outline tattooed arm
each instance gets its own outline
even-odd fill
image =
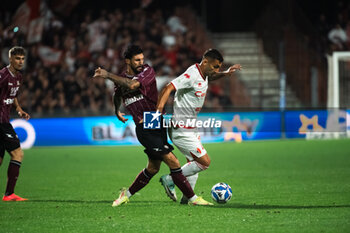
[[[136,80],[134,80],[122,77],[119,76],[108,72],[106,70],[99,68],[97,70],[96,68],[93,78],[101,77],[105,79],[108,79],[121,86],[121,87],[125,87],[131,90],[135,90],[139,88],[141,83]]]

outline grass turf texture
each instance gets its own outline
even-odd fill
[[[223,205],[217,204],[213,207],[186,206],[170,201],[158,181],[161,175],[169,171],[164,163],[161,170],[139,194],[132,197],[129,204],[115,208],[111,207],[112,202],[118,195],[118,189],[123,186],[129,186],[137,174],[147,163],[141,147],[86,147],[36,148],[25,151],[25,157],[15,193],[31,200],[27,202],[0,202],[0,232],[350,232],[350,140],[310,141],[294,140],[292,141],[266,141],[237,144],[232,143],[210,144],[205,146],[212,160],[210,169],[200,174],[195,192],[210,201],[210,189],[216,182],[227,182],[233,189],[233,199],[228,203]],[[0,169],[0,189],[5,190],[6,173],[9,156],[6,154],[4,162]],[[176,150],[177,157],[184,163],[184,157]]]

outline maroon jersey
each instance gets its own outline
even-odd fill
[[[4,67],[4,68],[0,70],[0,123],[9,123],[10,113],[11,108],[14,102],[14,100],[17,96],[20,85],[22,81],[22,75],[19,73],[15,75],[11,73],[8,67]]]
[[[156,111],[156,106],[158,98],[158,93],[156,85],[155,72],[153,68],[146,64],[145,64],[141,72],[135,76],[130,76],[126,74],[126,71],[119,76],[125,77],[131,79],[137,80],[142,85],[138,89],[134,91],[130,91],[129,89],[121,87],[118,85],[115,86],[115,95],[121,95],[123,100],[124,105],[129,112],[133,117],[134,123],[139,123],[143,118],[143,113],[146,111]]]

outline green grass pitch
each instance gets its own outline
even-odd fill
[[[0,232],[192,232],[350,232],[350,140],[338,140],[306,141],[303,140],[246,142],[240,144],[230,143],[208,144],[205,146],[212,160],[210,168],[200,174],[195,192],[210,201],[210,189],[215,183],[226,182],[232,187],[233,197],[230,203],[209,207],[181,205],[172,201],[166,196],[162,186],[158,182],[161,175],[169,171],[164,163],[161,170],[140,193],[132,197],[129,204],[115,208],[111,207],[112,202],[118,195],[120,187],[129,186],[140,170],[145,167],[147,161],[142,148],[138,146],[112,147],[71,147],[35,148],[25,151],[25,157],[16,189],[17,194],[30,199],[28,202],[0,202]],[[7,154],[0,170],[0,191],[5,191],[6,174],[9,157]],[[175,153],[183,165],[185,159],[177,149]]]

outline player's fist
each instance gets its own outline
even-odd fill
[[[30,115],[22,110],[19,110],[18,113],[19,117],[24,118],[22,119],[29,120],[30,119]]]
[[[116,111],[116,115],[118,119],[124,123],[129,120],[123,116],[126,114],[120,112],[119,110],[117,113]]]
[[[105,69],[101,69],[100,67],[96,69],[94,74],[93,78],[106,78],[108,77],[108,73]]]
[[[227,73],[232,73],[236,71],[237,70],[241,70],[242,66],[240,64],[236,64],[228,68]]]

